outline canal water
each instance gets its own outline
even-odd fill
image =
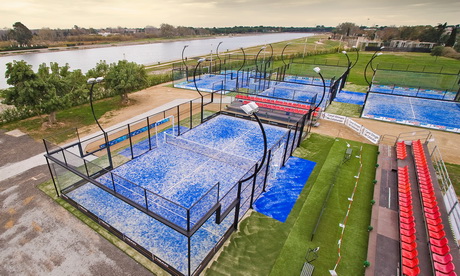
[[[94,67],[99,61],[104,60],[108,63],[117,62],[124,59],[133,62],[146,65],[175,60],[180,60],[184,46],[188,45],[184,52],[184,58],[210,54],[211,50],[215,53],[219,43],[222,42],[219,48],[219,53],[236,49],[250,47],[311,36],[315,34],[312,33],[275,33],[271,34],[248,35],[242,36],[221,36],[207,39],[167,42],[146,44],[102,47],[98,48],[62,51],[54,51],[13,55],[0,57],[0,88],[7,88],[5,74],[6,68],[6,64],[15,60],[23,60],[32,66],[35,71],[37,70],[39,65],[43,63],[57,62],[60,66],[69,64],[71,70],[80,69],[85,72]]]

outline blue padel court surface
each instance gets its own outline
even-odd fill
[[[136,187],[128,183],[134,183],[162,196],[163,199],[149,198],[148,210],[152,210],[178,225],[184,226],[186,214],[180,214],[184,209],[175,206],[171,201],[189,209],[192,225],[204,215],[217,200],[216,193],[207,193],[219,183],[217,194],[223,195],[234,190],[235,185],[263,155],[263,141],[259,126],[256,122],[220,115],[184,133],[178,137],[161,133],[151,139],[158,139],[158,147],[112,170],[113,175],[107,174],[99,177],[97,181],[108,186],[112,177],[117,184],[117,192],[134,201],[144,200],[143,191],[136,191]],[[187,273],[187,238],[130,205],[91,183],[87,183],[66,195],[114,227],[134,241],[183,273]],[[215,214],[192,236],[192,271],[194,271],[208,253],[217,243],[233,222],[233,215],[231,214],[220,224],[215,224]],[[293,186],[304,185],[308,176],[304,175],[291,178],[285,174],[295,172],[298,165],[301,171],[306,171],[304,163],[298,160],[290,163],[286,169],[280,170],[278,165],[270,169],[268,187],[274,187],[273,181],[278,177]],[[268,142],[268,149],[279,144],[279,149],[283,149],[287,139],[287,129],[264,124]],[[276,150],[272,155],[273,164],[282,164],[282,150]],[[289,191],[289,202],[294,202],[301,189],[297,192]],[[145,147],[148,143],[144,141],[134,146]],[[129,156],[130,152],[125,150],[118,153]]]
[[[363,105],[365,99],[366,93],[357,92],[341,90],[340,93],[337,94],[335,99],[334,100],[334,101],[339,102],[352,104]]]
[[[460,103],[443,101],[417,98],[382,94],[370,93],[364,109],[362,117],[405,124],[456,132],[460,132]]]
[[[291,157],[283,168],[279,172],[268,188],[255,203],[255,210],[261,213],[284,223],[286,220],[299,196],[316,164],[315,162],[295,157]]]
[[[383,93],[390,94],[408,96],[427,98],[433,99],[448,100],[454,100],[455,96],[456,96],[456,92],[450,91],[445,91],[429,89],[426,89],[407,87],[388,85],[380,85],[372,84],[370,91],[373,92]]]

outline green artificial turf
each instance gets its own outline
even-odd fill
[[[363,159],[364,163],[355,197],[345,233],[342,249],[342,260],[337,271],[351,275],[358,275],[363,274],[364,270],[362,263],[366,258],[368,234],[367,230],[369,225],[371,210],[370,202],[373,190],[372,180],[374,179],[377,150],[376,146],[324,136],[317,134],[311,134],[295,152],[295,156],[313,161],[317,163],[307,183],[297,201],[286,222],[282,223],[258,213],[253,212],[241,222],[238,233],[234,233],[220,255],[207,271],[205,275],[295,275],[299,274],[303,265],[306,251],[310,248],[320,246],[319,257],[314,263],[316,275],[328,275],[328,270],[333,268],[337,259],[337,243],[340,232],[339,224],[343,221],[356,180],[354,176],[358,173],[359,163],[357,158],[353,157],[346,163],[341,168],[326,209],[313,242],[309,242],[320,211],[321,207],[334,174],[341,164],[348,142],[354,149],[353,155],[357,154],[359,147],[363,147]]]

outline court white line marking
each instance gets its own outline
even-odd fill
[[[411,100],[411,98],[409,98],[409,100],[410,106],[412,111],[413,119],[416,119],[415,113],[413,107]]]

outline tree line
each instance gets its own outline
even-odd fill
[[[104,61],[99,62],[96,66],[85,74],[80,70],[71,71],[69,65],[60,66],[53,62],[48,65],[44,63],[40,65],[37,72],[33,71],[32,66],[23,61],[15,61],[7,64],[5,76],[10,87],[0,91],[0,98],[3,98],[3,104],[12,105],[17,109],[8,109],[4,111],[13,119],[23,118],[35,115],[48,114],[48,124],[56,124],[56,111],[88,102],[90,90],[86,79],[105,76],[104,82],[99,85],[94,86],[93,94],[95,99],[99,99],[120,94],[123,104],[129,103],[128,93],[145,88],[152,84],[149,80],[144,66],[124,60],[120,60],[116,63],[108,64]]]

